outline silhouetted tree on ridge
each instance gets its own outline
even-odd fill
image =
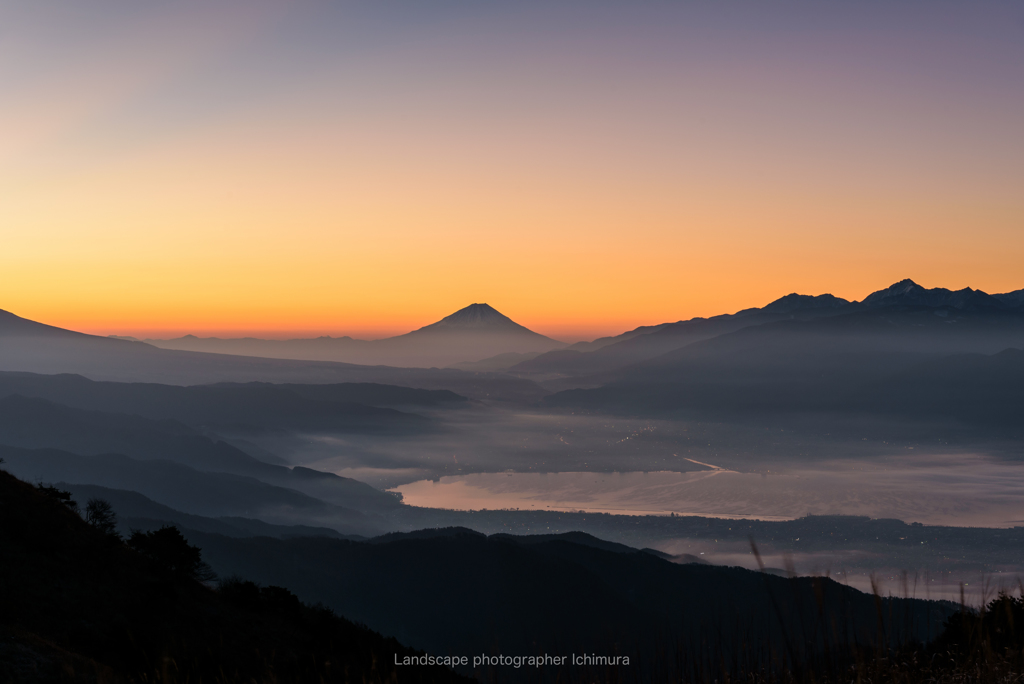
[[[78,512],[79,508],[77,502],[73,500],[70,492],[52,486],[46,485],[40,482],[35,485],[39,492],[52,499],[62,503],[73,511]]]
[[[116,530],[116,524],[117,518],[110,503],[105,500],[96,498],[91,498],[87,503],[86,508],[85,519],[88,523],[108,536],[120,538]]]
[[[216,579],[216,575],[207,563],[202,560],[200,548],[189,544],[176,526],[164,526],[157,530],[148,532],[133,530],[127,542],[128,546],[164,569],[174,574],[192,578],[201,582],[207,582]]]

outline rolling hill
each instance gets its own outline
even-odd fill
[[[210,437],[174,420],[145,418],[137,415],[101,412],[67,407],[45,400],[14,395],[0,399],[0,444],[31,449],[55,449],[86,456],[120,454],[143,460],[161,460],[178,462],[198,471],[248,476],[269,484],[293,489],[334,504],[364,512],[384,512],[392,510],[400,504],[396,498],[359,481],[302,467],[291,468],[261,461],[233,446]]]
[[[24,449],[0,445],[0,457],[5,460],[4,468],[19,478],[33,482],[87,484],[137,492],[156,502],[183,512],[209,517],[234,516],[259,519],[278,524],[300,523],[327,526],[347,534],[368,535],[382,532],[386,529],[377,518],[315,498],[292,489],[268,484],[251,477],[223,473],[199,471],[182,464],[163,460],[143,460],[117,454],[81,455],[53,449]]]

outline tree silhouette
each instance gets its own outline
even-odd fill
[[[129,546],[158,565],[175,574],[186,576],[202,582],[216,580],[216,575],[207,563],[202,560],[201,551],[198,547],[190,545],[178,529],[174,526],[165,526],[155,531],[145,532],[134,530],[128,540]]]
[[[39,492],[52,499],[60,502],[72,510],[77,512],[79,509],[77,502],[73,500],[70,492],[52,486],[44,485],[41,483],[37,483],[36,487]]]
[[[92,498],[87,502],[85,519],[91,525],[107,535],[120,538],[116,530],[116,516],[110,503],[102,499]]]

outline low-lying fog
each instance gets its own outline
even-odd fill
[[[477,403],[470,407],[430,413],[436,429],[415,436],[263,433],[238,435],[289,462],[328,471],[401,492],[407,504],[390,523],[403,530],[460,525],[488,533],[536,534],[581,531],[637,548],[649,547],[722,565],[758,566],[749,544],[754,537],[767,567],[791,568],[799,574],[829,574],[867,591],[875,581],[884,593],[905,593],[903,571],[907,572],[906,592],[957,599],[961,582],[975,602],[994,587],[1014,585],[1024,573],[1024,553],[1017,553],[1019,531],[1005,529],[1024,524],[1024,460],[1013,443],[980,441],[947,425],[888,424],[822,416],[724,423],[683,420],[645,420],[506,409]],[[853,515],[886,520],[805,518],[809,514]],[[911,528],[891,519],[926,525]]]
[[[418,506],[467,510],[492,509],[543,509],[786,519],[812,514],[864,515],[930,524],[1000,527],[1024,525],[1024,463],[1007,456],[1006,449],[957,444],[930,429],[894,435],[883,426],[832,426],[814,431],[762,423],[758,425],[646,420],[534,413],[479,407],[433,414],[440,428],[433,433],[414,437],[306,435],[301,438],[263,436],[262,445],[294,463],[329,471],[403,493],[406,502]]]
[[[423,480],[396,487],[407,503],[417,506],[466,510],[492,509],[577,510],[638,515],[689,515],[769,520],[792,519],[809,515],[861,515],[937,525],[1008,527],[1024,524],[1024,469],[1019,464],[1000,462],[979,455],[881,458],[874,457],[860,461],[822,461],[805,468],[786,468],[778,471],[754,473],[709,468],[700,472],[552,473],[486,473],[446,476],[437,481]]]

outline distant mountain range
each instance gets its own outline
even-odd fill
[[[546,385],[554,389],[601,384],[609,379],[602,374],[656,358],[694,343],[750,328],[790,320],[815,320],[852,315],[887,312],[895,320],[913,310],[935,309],[940,318],[950,322],[966,315],[973,320],[1000,318],[1005,321],[1020,319],[1024,312],[1024,290],[994,295],[967,288],[957,291],[941,288],[927,289],[907,279],[870,294],[862,302],[853,302],[827,294],[815,296],[792,293],[772,302],[762,308],[745,309],[736,313],[643,327],[623,334],[546,353],[508,366],[505,370],[519,375],[549,381]],[[994,352],[1024,343],[1018,336],[995,336],[983,341],[980,334],[972,343],[962,341],[949,345],[948,353]],[[557,382],[559,377],[572,379],[562,383]]]
[[[326,338],[302,340],[215,339],[183,338],[147,343],[87,335],[44,325],[0,311],[0,370],[80,374],[93,379],[180,384],[259,381],[281,383],[377,383],[427,389],[446,389],[468,398],[533,404],[552,392],[612,387],[657,385],[661,389],[644,400],[660,404],[667,384],[676,398],[661,408],[679,405],[679,392],[693,396],[681,404],[713,405],[732,375],[741,378],[732,384],[736,392],[758,378],[773,390],[755,395],[774,399],[804,397],[803,402],[834,401],[840,384],[845,392],[858,382],[881,381],[888,373],[908,371],[914,363],[956,354],[989,354],[1024,346],[1024,290],[991,295],[978,290],[928,289],[905,279],[854,303],[831,295],[789,294],[764,306],[718,316],[646,326],[616,336],[568,346],[527,329],[485,304],[473,304],[429,326],[400,336],[374,341]],[[583,397],[577,394],[552,398],[553,405],[571,406]],[[614,389],[619,399],[629,393]]]
[[[35,322],[0,309],[0,370],[41,374],[78,374],[94,380],[125,382],[147,382],[180,385],[228,382],[265,382],[299,384],[382,384],[430,390],[450,390],[465,397],[495,401],[536,402],[545,392],[533,382],[493,373],[467,372],[456,369],[373,366],[338,362],[280,358],[259,358],[251,356],[164,349],[139,341],[88,335]],[[423,334],[426,340],[425,349],[459,348],[460,340],[471,347],[477,339],[493,345],[511,336],[514,340],[531,339],[532,333],[514,332],[508,335],[501,331],[515,330],[514,325],[498,322],[496,334],[477,334],[457,326]],[[417,339],[418,330],[398,345],[412,348],[409,338]],[[486,353],[502,347],[491,346]]]
[[[641,327],[619,335],[567,345],[538,334],[518,324],[486,304],[473,304],[429,326],[400,336],[373,341],[327,337],[287,340],[199,338],[191,335],[169,340],[148,339],[144,342],[164,349],[207,352],[270,358],[333,361],[366,365],[385,365],[403,367],[449,367],[474,372],[508,372],[549,381],[553,376],[585,377],[656,357],[691,343],[755,325],[797,317],[816,317],[897,306],[922,306],[972,312],[1010,312],[1024,309],[1024,290],[992,295],[968,288],[957,291],[940,288],[927,289],[908,279],[873,293],[860,302],[853,302],[828,294],[816,295],[789,294],[762,307],[743,310],[737,313]]]
[[[486,303],[477,303],[464,308],[435,323],[399,336],[371,341],[343,337],[339,338],[323,337],[309,339],[271,340],[252,338],[199,338],[192,335],[174,339],[146,339],[146,343],[165,349],[206,352],[272,358],[334,361],[366,365],[384,365],[400,367],[444,367],[463,362],[474,362],[503,353],[523,354],[544,352],[565,347],[562,343],[534,332],[505,316]]]
[[[970,288],[954,291],[943,288],[926,289],[907,278],[887,288],[873,293],[863,300],[863,304],[870,307],[889,306],[914,306],[947,307],[959,310],[975,311],[982,310],[1002,310],[1019,309],[1024,303],[1024,289],[1008,293],[992,295]]]
[[[544,399],[548,406],[640,415],[708,416],[722,421],[791,413],[858,415],[931,421],[952,420],[1020,433],[1024,428],[1024,390],[1018,382],[1024,372],[1020,350],[1024,345],[1024,312],[1018,292],[992,296],[976,290],[926,289],[907,279],[856,302],[789,295],[761,309],[743,311],[733,315],[675,323],[589,351],[547,353],[509,369],[538,379],[553,389],[568,388]]]

